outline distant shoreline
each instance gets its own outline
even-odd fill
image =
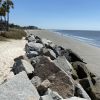
[[[58,30],[54,31],[51,31],[58,34],[62,36],[66,36],[64,37],[75,39],[81,42],[83,42],[90,45],[100,48],[100,38],[99,40],[100,31],[91,31],[87,30],[89,31],[84,30],[86,31],[82,30]],[[77,33],[78,31],[78,35]],[[64,32],[63,33],[63,31],[64,31]],[[79,33],[80,33],[80,34],[79,35]],[[96,34],[95,35],[95,33],[96,33]],[[89,34],[90,34],[90,35],[89,36]],[[88,36],[85,36],[86,35]],[[91,35],[93,36],[90,36]]]

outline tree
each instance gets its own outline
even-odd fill
[[[8,28],[6,28],[8,32],[9,28],[9,18],[10,8],[14,8],[14,5],[12,1],[10,0],[4,0],[4,3],[3,1],[2,6],[5,10],[6,15],[7,19],[6,18],[7,22],[6,20],[7,24],[6,22],[7,27]]]

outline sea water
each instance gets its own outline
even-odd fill
[[[65,36],[79,40],[89,44],[100,48],[100,31],[95,31],[81,30],[52,30],[58,34],[60,34],[64,36]]]

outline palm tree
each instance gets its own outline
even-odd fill
[[[14,8],[14,5],[12,1],[10,0],[4,0],[4,3],[3,1],[2,6],[5,10],[7,18],[7,20],[6,18],[7,22],[6,25],[7,23],[7,28],[6,28],[8,32],[9,28],[9,18],[10,8]]]

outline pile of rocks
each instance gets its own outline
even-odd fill
[[[95,91],[94,87],[96,83],[96,76],[88,70],[86,64],[80,56],[75,53],[71,50],[70,49],[66,49],[60,46],[58,46],[52,43],[52,41],[46,39],[42,39],[39,37],[32,34],[31,34],[26,37],[26,40],[28,40],[28,42],[25,47],[26,54],[17,58],[14,59],[15,62],[13,67],[11,71],[13,72],[15,76],[11,79],[6,82],[0,86],[0,100],[99,100],[99,94]]]

